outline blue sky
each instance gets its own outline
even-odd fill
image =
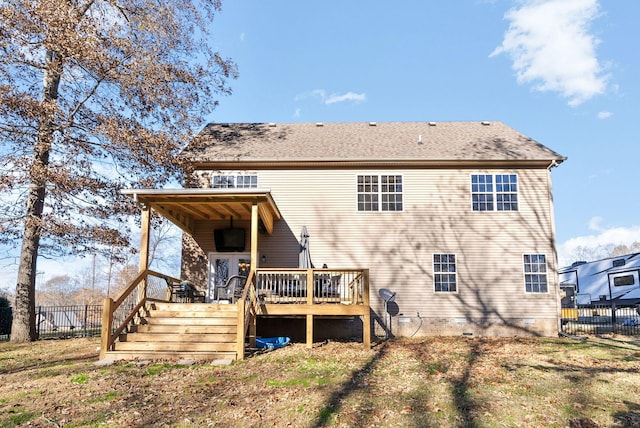
[[[567,0],[463,0],[449,1],[405,0],[394,2],[374,0],[307,0],[303,1],[225,0],[222,11],[210,25],[216,50],[238,63],[240,77],[231,83],[233,94],[223,98],[209,121],[228,122],[438,121],[501,121],[569,158],[553,172],[557,238],[561,265],[571,263],[576,246],[598,247],[613,243],[640,242],[640,201],[637,182],[640,154],[640,55],[638,51],[640,1]],[[70,259],[67,264],[40,259],[39,269],[48,277],[75,269],[79,262]],[[12,290],[18,265],[16,259],[3,262],[0,278],[5,289]]]
[[[640,85],[640,56],[634,40],[640,40],[640,1],[530,0],[385,1],[371,0],[278,1],[238,0],[223,2],[223,11],[211,25],[217,50],[237,62],[241,77],[232,83],[233,95],[220,99],[220,105],[208,120],[222,122],[436,121],[501,121],[569,158],[553,171],[556,227],[561,263],[570,261],[573,248],[640,241],[640,192],[635,189],[640,152],[639,101]]]

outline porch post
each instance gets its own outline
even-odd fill
[[[150,207],[147,205],[141,205],[141,237],[140,248],[139,271],[140,273],[148,269],[149,259],[149,250],[150,216]],[[146,295],[146,280],[143,280],[139,286],[138,293],[138,302],[143,301]]]
[[[250,241],[250,249],[251,253],[250,260],[250,270],[255,272],[257,268],[257,262],[258,240],[258,224],[259,214],[257,202],[252,205],[251,222]]]
[[[150,208],[144,204],[141,208],[141,235],[140,250],[139,269],[139,273],[147,269],[148,269],[149,245],[150,214]]]

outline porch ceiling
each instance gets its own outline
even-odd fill
[[[187,233],[192,234],[194,230],[194,223],[198,221],[213,220],[228,220],[232,217],[236,220],[251,220],[252,205],[257,205],[259,217],[268,233],[272,234],[274,222],[280,219],[281,215],[272,197],[269,189],[124,189],[121,193],[133,197],[140,205],[151,208],[171,221]]]

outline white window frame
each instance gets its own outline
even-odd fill
[[[212,188],[225,189],[250,188],[258,188],[258,173],[240,172],[225,172],[223,173],[216,173],[212,174],[211,179],[211,184]],[[248,179],[249,181],[249,185],[245,185],[239,186],[237,185],[238,179],[242,179],[243,182]],[[221,186],[216,184],[216,179],[222,179],[220,180],[225,181],[227,185]],[[232,185],[229,185],[229,182],[232,182]]]
[[[543,294],[549,294],[549,276],[547,258],[546,254],[538,253],[525,253],[522,255],[524,288],[525,293],[530,295]],[[545,290],[541,292],[540,287],[542,283],[539,279],[543,277],[544,279],[544,284]],[[537,259],[542,256],[544,259],[543,264]],[[537,290],[533,290],[533,285],[537,285]],[[531,284],[531,290],[527,289],[528,284]],[[538,277],[537,281],[533,282],[534,277]],[[535,257],[536,260],[531,260],[531,257]]]
[[[433,253],[432,256],[433,287],[434,293],[439,294],[457,294],[459,290],[458,269],[457,265],[458,263],[458,258],[456,253]],[[440,275],[453,275],[454,281],[455,290],[447,289],[449,290],[436,290],[437,282],[436,277]],[[440,270],[436,271],[436,263],[441,266],[443,263],[442,261],[436,262],[436,256],[445,256],[448,258],[453,255],[453,271],[446,271]],[[451,262],[448,260],[444,263],[449,266]],[[451,284],[451,282],[447,281],[447,284]]]
[[[508,212],[519,211],[519,184],[520,180],[517,173],[472,173],[469,179],[470,184],[471,210],[474,212]],[[491,177],[491,183],[474,183],[473,179],[480,176]],[[480,202],[475,200],[474,196],[484,196],[491,201]],[[483,209],[480,207],[491,204],[491,209]],[[510,199],[507,203],[503,200],[506,195]],[[505,177],[509,180],[506,184],[502,181]],[[511,177],[515,177],[515,182],[511,182]],[[515,204],[514,208],[511,206]]]
[[[404,186],[405,182],[403,174],[391,173],[364,173],[356,175],[356,211],[361,213],[368,212],[404,212]],[[397,187],[397,183],[391,184],[382,184],[383,178],[393,177],[395,181],[399,177],[401,190],[399,191],[383,191],[383,186],[392,186]],[[378,183],[360,183],[360,177],[375,177]],[[399,195],[399,201],[395,201],[391,203],[383,201],[384,197],[389,195],[396,197]],[[366,186],[376,186],[377,190],[363,191],[359,190],[361,185]],[[401,205],[401,209],[383,209],[384,204],[395,206],[399,203]],[[362,204],[369,207],[376,203],[377,209],[360,209]],[[372,196],[369,201],[361,201],[361,196]]]

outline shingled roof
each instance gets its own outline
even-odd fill
[[[444,161],[507,161],[562,162],[566,158],[500,122],[356,122],[350,123],[262,123],[208,124],[195,141],[182,152],[192,162],[201,164],[235,162],[358,162],[421,161],[425,162]]]

